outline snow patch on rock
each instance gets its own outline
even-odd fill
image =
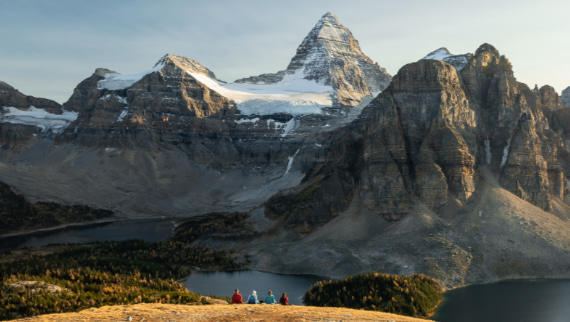
[[[43,109],[35,108],[34,106],[30,106],[27,110],[23,110],[13,107],[3,107],[4,111],[2,122],[7,123],[19,124],[35,126],[41,128],[43,134],[51,130],[51,131],[56,134],[62,133],[69,124],[77,119],[79,113],[75,112],[65,111],[61,114],[55,114],[47,112]]]
[[[294,158],[298,153],[300,150],[299,148],[292,157],[288,157],[288,164],[285,173],[282,175],[284,176],[288,174],[292,166]]]
[[[426,56],[420,60],[437,60],[445,62],[451,64],[457,71],[462,70],[469,61],[472,56],[470,53],[461,55],[454,55],[449,52],[446,48],[442,47],[430,53]]]
[[[504,149],[503,151],[503,155],[502,160],[500,167],[500,169],[501,171],[506,164],[507,158],[508,160],[508,155],[511,142],[512,138],[513,138],[511,134],[511,137],[507,140],[507,144]]]
[[[246,123],[256,123],[261,119],[257,118],[252,118],[254,119],[246,119],[236,120],[235,122],[239,124]]]
[[[430,53],[426,56],[421,59],[427,59],[438,60],[442,61],[444,59],[448,57],[453,56],[446,48],[440,48]]]
[[[98,82],[98,89],[119,90],[124,89],[130,87],[135,83],[142,79],[144,76],[162,69],[164,66],[164,64],[157,64],[155,67],[149,70],[134,74],[126,75],[117,74],[113,73],[109,73],[105,74],[105,78],[99,81]]]
[[[122,111],[117,120],[117,122],[121,122],[123,121],[125,116],[127,115],[128,111],[128,109],[126,109]]]
[[[123,104],[128,104],[127,99],[126,97],[122,97],[114,94],[108,94],[101,97],[100,100],[108,100],[112,98],[113,97],[119,102]]]
[[[242,115],[268,115],[281,113],[293,115],[322,114],[322,107],[328,107],[332,106],[332,95],[333,91],[332,87],[319,84],[315,81],[303,79],[304,75],[302,70],[299,70],[294,73],[286,75],[280,82],[273,84],[262,84],[236,83],[226,84],[215,80],[205,75],[187,72],[192,76],[207,87],[236,102],[239,109]]]

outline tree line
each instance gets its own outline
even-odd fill
[[[371,310],[418,317],[429,317],[442,299],[442,289],[436,281],[424,275],[416,274],[409,276],[402,276],[377,273],[369,273],[352,276],[339,280],[322,281],[315,284],[305,293],[304,304],[315,306],[340,307]]]
[[[142,240],[132,240],[116,242],[95,242],[83,244],[63,244],[49,245],[60,250],[43,256],[33,255],[13,258],[11,250],[0,254],[0,320],[5,320],[49,313],[71,312],[91,307],[98,307],[105,305],[147,303],[195,303],[201,296],[189,293],[186,288],[175,280],[189,276],[194,269],[217,270],[237,270],[246,268],[249,264],[248,256],[240,256],[236,250],[217,249],[192,244],[200,237],[213,236],[217,238],[241,238],[245,235],[249,236],[250,227],[244,222],[250,214],[244,213],[228,213],[223,216],[200,216],[177,231],[176,236],[160,242],[146,242]],[[18,287],[10,286],[19,281],[31,281],[42,282],[59,286],[68,290],[64,292],[51,292],[34,286]]]

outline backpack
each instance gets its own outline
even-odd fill
[[[250,295],[250,297],[248,301],[248,304],[255,304],[256,300],[255,302],[255,297],[252,295]]]

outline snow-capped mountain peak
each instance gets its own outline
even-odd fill
[[[267,74],[236,80],[236,83],[263,84],[264,85],[280,83],[289,75],[301,75],[304,79],[315,82],[320,85],[330,86],[335,93],[333,105],[337,107],[346,106],[356,106],[365,104],[390,83],[391,78],[384,69],[380,67],[363,53],[357,41],[352,34],[339,20],[334,14],[329,12],[323,15],[297,48],[296,53],[285,70],[272,74]]]
[[[307,41],[308,42],[315,39],[319,39],[327,41],[337,41],[341,42],[348,43],[353,40],[353,36],[349,30],[345,26],[341,24],[337,17],[329,12],[324,15],[320,19],[315,26],[304,40],[299,47],[302,48],[307,45]]]
[[[458,71],[462,70],[469,61],[473,56],[473,54],[469,53],[461,55],[454,55],[450,53],[448,49],[443,47],[431,52],[420,60],[439,60],[450,64]]]
[[[444,60],[442,59],[446,58],[454,55],[452,54],[451,54],[447,48],[443,47],[442,47],[430,53],[426,56],[421,59]]]

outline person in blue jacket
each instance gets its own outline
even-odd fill
[[[268,295],[265,296],[264,301],[267,304],[271,305],[275,305],[275,298],[272,294],[272,292],[273,291],[269,290]]]
[[[257,295],[255,289],[254,291],[253,289],[252,294],[250,294],[247,300],[247,304],[259,304],[260,302],[258,300]]]

